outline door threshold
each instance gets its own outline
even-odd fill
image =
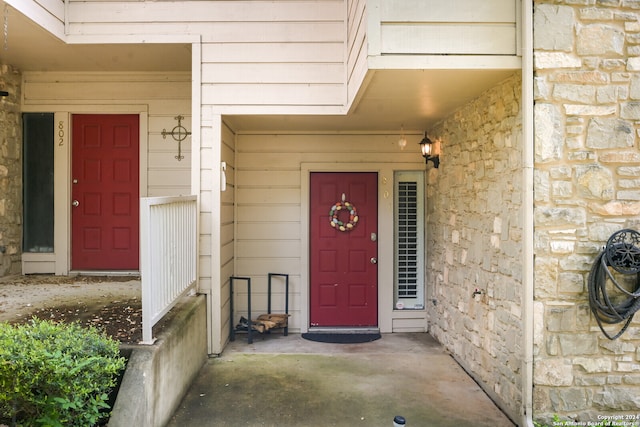
[[[102,271],[94,270],[70,270],[68,276],[100,276],[123,277],[131,277],[140,276],[140,272],[131,270],[115,270],[117,271],[109,270]]]
[[[319,333],[344,334],[380,334],[380,329],[376,327],[309,327],[308,333]]]

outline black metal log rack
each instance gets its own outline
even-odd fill
[[[245,282],[247,287],[247,343],[252,345],[253,339],[252,311],[251,292],[251,277],[230,276],[230,341],[235,341],[236,329],[234,325],[234,302],[235,282]],[[284,278],[285,290],[285,315],[289,315],[289,275],[281,273],[268,273],[267,306],[267,314],[272,314],[272,277],[280,277]],[[288,336],[288,320],[283,328],[283,336]]]

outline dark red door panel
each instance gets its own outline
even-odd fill
[[[72,136],[72,270],[139,270],[139,115],[74,115]]]
[[[310,241],[310,311],[311,326],[342,327],[354,327],[377,326],[377,237],[377,173],[348,173],[312,173],[310,191],[311,196]],[[334,226],[331,225],[331,218],[335,218]],[[355,213],[358,218],[354,218],[350,212]],[[341,209],[337,209],[338,203]]]

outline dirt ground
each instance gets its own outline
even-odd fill
[[[85,326],[93,326],[122,343],[131,344],[138,343],[142,337],[142,318],[140,277],[131,276],[112,277],[96,276],[82,276],[68,277],[43,275],[0,277],[0,321],[15,324],[27,323],[32,317],[60,322],[79,322]]]

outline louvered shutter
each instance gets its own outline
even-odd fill
[[[421,172],[398,172],[396,176],[395,231],[395,278],[396,282],[395,291],[396,308],[409,309],[424,309],[424,262],[425,258],[424,247],[424,193],[423,176]]]

